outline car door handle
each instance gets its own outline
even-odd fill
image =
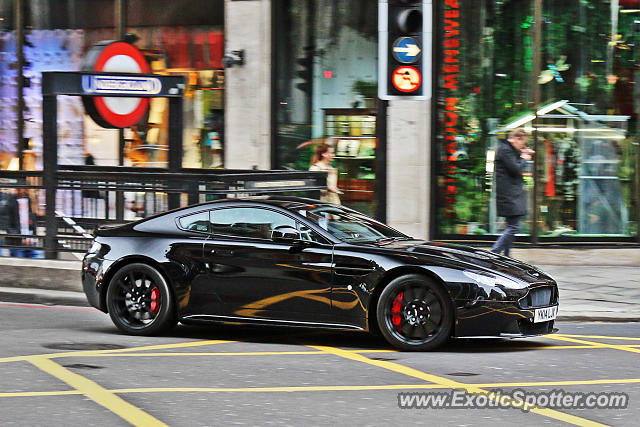
[[[232,256],[234,255],[234,251],[229,249],[211,249],[209,253],[210,253],[210,255],[228,256]]]

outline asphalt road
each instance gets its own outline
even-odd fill
[[[636,425],[640,411],[640,327],[639,323],[559,323],[560,335],[524,340],[457,340],[432,353],[408,353],[392,351],[382,340],[365,334],[231,326],[195,327],[179,326],[167,337],[131,337],[118,334],[107,315],[88,308],[0,303],[0,425],[169,425],[173,426],[224,425],[409,425],[418,424],[463,426],[516,423],[520,426],[577,424]],[[626,393],[629,405],[624,409],[538,407],[526,412],[518,408],[518,400],[504,400],[502,408],[486,407],[519,389],[525,399],[543,392]],[[400,409],[398,393],[445,393],[464,405],[473,401],[484,408],[420,408]],[[499,390],[502,394],[486,395],[489,390]]]

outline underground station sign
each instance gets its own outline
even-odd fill
[[[108,75],[85,75],[82,79],[82,88],[84,93],[88,95],[119,95],[119,97],[105,97],[99,96],[83,97],[83,102],[86,111],[95,122],[106,128],[125,128],[137,123],[147,112],[149,105],[149,98],[139,97],[122,97],[122,95],[158,95],[163,85],[157,77],[139,76],[112,76]],[[121,41],[105,41],[95,44],[85,57],[82,67],[83,71],[109,73],[113,72],[137,74],[149,73],[150,69],[147,61],[143,54],[132,44]]]

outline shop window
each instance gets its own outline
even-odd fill
[[[436,111],[437,119],[435,153],[437,159],[436,236],[449,238],[490,239],[502,231],[503,219],[497,216],[495,205],[495,150],[500,139],[505,139],[510,129],[523,127],[532,134],[528,146],[538,149],[534,161],[528,162],[524,175],[524,185],[529,197],[528,214],[522,225],[522,234],[529,235],[535,231],[539,240],[559,239],[628,238],[637,235],[636,198],[638,139],[638,98],[633,95],[640,58],[637,17],[623,2],[597,1],[543,2],[540,45],[534,45],[534,1],[477,3],[471,0],[460,0],[452,13],[452,2],[439,1],[438,10],[445,24],[441,29]],[[534,59],[537,54],[541,65],[540,74],[533,76]],[[537,222],[533,223],[535,209]]]
[[[378,214],[379,186],[377,163],[379,159],[376,116],[377,108],[377,2],[368,0],[340,1],[336,0],[326,1],[313,0],[307,1],[283,0],[276,11],[275,63],[276,87],[274,95],[274,113],[276,123],[274,141],[275,146],[273,163],[276,168],[308,170],[316,146],[323,143],[332,146],[337,157],[332,165],[338,170],[341,203],[374,216]]]

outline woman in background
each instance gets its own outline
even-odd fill
[[[327,186],[328,190],[323,190],[321,193],[321,200],[327,202],[339,205],[341,203],[339,195],[341,193],[337,186],[338,180],[338,170],[330,165],[335,157],[334,148],[325,143],[321,144],[317,145],[311,161],[310,171],[324,171],[328,172],[327,181]]]

